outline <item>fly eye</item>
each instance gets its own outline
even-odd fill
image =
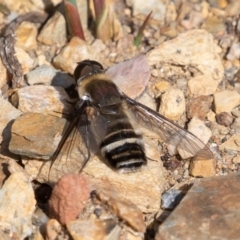
[[[76,68],[74,72],[74,78],[76,82],[82,79],[86,76],[93,75],[91,74],[102,72],[103,70],[103,66],[99,63],[97,61],[85,60],[81,62],[80,62]]]

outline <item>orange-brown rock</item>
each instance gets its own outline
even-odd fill
[[[78,174],[67,174],[59,180],[59,181],[55,186],[52,193],[51,197],[49,201],[49,209],[50,207],[49,213],[50,217],[58,220],[61,224],[65,224],[73,220],[77,217],[84,207],[86,202],[90,196],[90,192],[88,180],[82,175]]]

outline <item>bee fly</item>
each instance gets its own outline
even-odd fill
[[[57,163],[57,157],[64,146],[66,140],[72,132],[79,132],[80,128],[85,141],[88,152],[84,162],[81,167],[77,166],[80,172],[89,159],[89,151],[91,143],[90,136],[94,136],[94,140],[98,143],[99,152],[103,159],[114,169],[121,172],[131,172],[139,170],[142,166],[148,164],[145,153],[141,134],[136,132],[130,120],[130,118],[142,127],[144,127],[159,135],[161,139],[169,144],[189,153],[199,159],[209,159],[213,158],[211,150],[200,140],[195,136],[158,113],[130,98],[120,91],[114,83],[105,75],[104,70],[101,64],[95,61],[86,60],[79,63],[74,73],[74,77],[76,82],[79,96],[79,100],[73,112],[74,118],[60,143],[58,148],[54,155],[52,166]],[[66,168],[65,173],[69,172]]]

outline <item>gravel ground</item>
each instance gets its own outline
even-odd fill
[[[77,239],[79,232],[84,231],[86,235],[83,239],[114,239],[153,239],[159,224],[163,222],[170,212],[163,212],[164,205],[160,209],[161,193],[171,190],[185,194],[193,183],[201,177],[220,176],[239,172],[240,128],[240,1],[222,0],[178,0],[126,1],[106,2],[108,19],[114,19],[113,23],[105,22],[101,28],[98,36],[104,35],[103,40],[96,38],[93,4],[89,6],[89,17],[86,16],[86,3],[82,5],[77,1],[83,26],[89,26],[84,28],[85,41],[67,34],[66,21],[62,14],[63,7],[58,5],[60,1],[53,1],[52,5],[44,6],[44,1],[22,1],[15,3],[1,1],[5,7],[0,8],[1,49],[0,86],[2,97],[0,106],[2,113],[0,117],[0,128],[2,132],[1,147],[1,157],[3,169],[0,176],[3,196],[18,189],[11,198],[20,200],[17,204],[4,197],[0,206],[0,215],[8,216],[0,230],[6,235],[6,239],[48,239]],[[66,116],[71,112],[71,107],[77,95],[71,87],[74,82],[72,76],[77,63],[86,59],[92,59],[100,62],[114,81],[123,92],[173,121],[194,134],[212,150],[214,158],[201,161],[190,161],[179,152],[178,156],[169,157],[169,146],[149,133],[146,150],[154,161],[150,161],[147,170],[134,176],[120,176],[111,170],[96,157],[90,160],[79,179],[71,175],[59,188],[62,195],[67,195],[67,210],[54,200],[53,194],[49,208],[46,199],[50,197],[51,188],[45,184],[48,170],[43,170],[41,176],[42,162],[38,158],[47,159],[52,155],[60,140],[59,129],[64,129]],[[138,47],[134,46],[133,40],[150,11],[154,11],[144,31],[141,43]],[[15,210],[23,219],[18,219],[16,225],[12,226]],[[73,186],[83,184],[84,193],[77,193]],[[110,39],[106,39],[106,29],[110,29],[114,25]],[[80,205],[74,201],[85,194]],[[96,190],[90,200],[89,193],[92,189]],[[80,164],[73,161],[74,167],[80,168]],[[32,188],[36,188],[36,203]],[[10,171],[11,177],[3,184]],[[77,222],[72,221],[79,215]],[[57,181],[57,174],[52,179]],[[48,163],[43,166],[49,169]],[[45,145],[39,148],[40,143]]]

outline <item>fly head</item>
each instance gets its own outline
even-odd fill
[[[85,78],[95,74],[102,73],[104,72],[103,66],[99,63],[96,61],[89,60],[85,60],[83,61],[78,63],[78,65],[75,70],[74,73],[74,78],[77,84]]]

